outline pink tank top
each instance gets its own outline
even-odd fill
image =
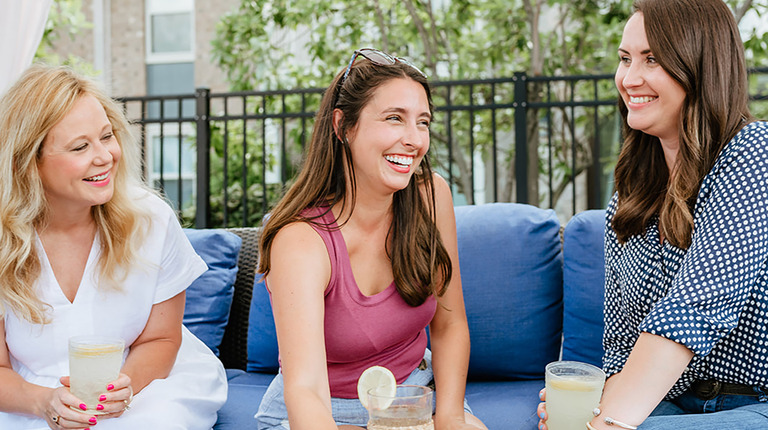
[[[345,242],[339,230],[329,230],[312,225],[326,244],[331,262],[331,279],[325,291],[325,338],[328,372],[331,396],[339,398],[357,398],[357,380],[365,369],[375,365],[384,366],[393,372],[398,383],[402,383],[421,362],[427,345],[426,327],[432,319],[436,310],[436,299],[432,295],[421,306],[411,307],[399,296],[393,281],[385,290],[372,296],[366,296],[359,290],[353,275]],[[328,211],[319,221],[334,229],[337,225],[332,212]],[[311,216],[322,213],[328,208],[307,209],[306,214]]]

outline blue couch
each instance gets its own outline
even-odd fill
[[[577,214],[562,228],[555,212],[513,202],[455,207],[462,281],[472,345],[466,396],[475,413],[492,430],[537,429],[535,413],[545,365],[560,358],[587,362],[600,366],[602,353],[603,255],[604,210],[592,210]],[[210,270],[191,286],[188,293],[185,324],[218,354],[227,369],[229,381],[229,398],[220,412],[215,429],[255,429],[254,415],[265,390],[277,370],[277,345],[269,298],[263,283],[253,279],[259,228],[186,230],[193,245],[209,265]]]

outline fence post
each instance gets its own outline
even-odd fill
[[[527,77],[525,72],[516,72],[513,77],[514,85],[514,98],[513,105],[514,109],[515,137],[515,167],[516,189],[516,201],[520,203],[529,203],[528,194],[528,165],[527,120]]]
[[[210,88],[200,87],[195,90],[196,111],[194,119],[196,124],[196,142],[197,160],[196,183],[196,205],[195,228],[207,228],[210,224],[210,109]]]

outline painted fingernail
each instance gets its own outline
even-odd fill
[[[87,411],[87,405],[83,403],[81,403],[80,405],[79,403],[79,408],[85,411],[86,409]]]
[[[541,392],[539,392],[539,399],[542,400],[543,400],[543,393]]]
[[[94,425],[98,422],[97,421],[96,417],[92,417],[87,421],[93,425]]]
[[[102,395],[99,397],[99,401],[105,401],[106,399],[106,395]]]
[[[539,417],[543,420],[545,417],[545,413],[543,412],[542,411],[539,415]]]
[[[107,386],[107,390],[110,391],[114,389],[114,385],[112,384],[108,384]]]
[[[103,410],[104,410],[104,406],[102,404],[98,404],[96,408],[96,409],[100,411]]]
[[[540,424],[538,428],[540,429],[538,430],[543,430],[543,426],[544,428],[543,424]]]

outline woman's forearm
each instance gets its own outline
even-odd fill
[[[470,348],[469,334],[467,326],[457,321],[440,330],[431,330],[432,363],[436,387],[436,415],[455,415],[463,417],[464,412],[463,408]]]
[[[135,395],[155,379],[162,379],[168,376],[174,364],[179,348],[179,343],[169,340],[159,339],[152,341],[143,343],[132,347],[127,357],[124,365],[121,371],[131,378],[131,387]]]
[[[317,396],[313,390],[307,387],[298,388],[285,388],[284,395],[291,430],[336,430],[337,426],[330,410],[325,404],[321,398]]]
[[[622,371],[609,379],[606,383],[600,406],[602,414],[593,420],[592,424],[597,429],[610,428],[602,420],[607,416],[632,425],[638,425],[644,421],[656,407],[679,378],[693,357],[693,353],[685,346],[668,339],[648,333],[641,333]]]
[[[11,368],[0,366],[0,411],[13,413],[17,413],[41,416],[41,411],[46,393],[53,389],[44,387],[27,382],[16,372]]]

